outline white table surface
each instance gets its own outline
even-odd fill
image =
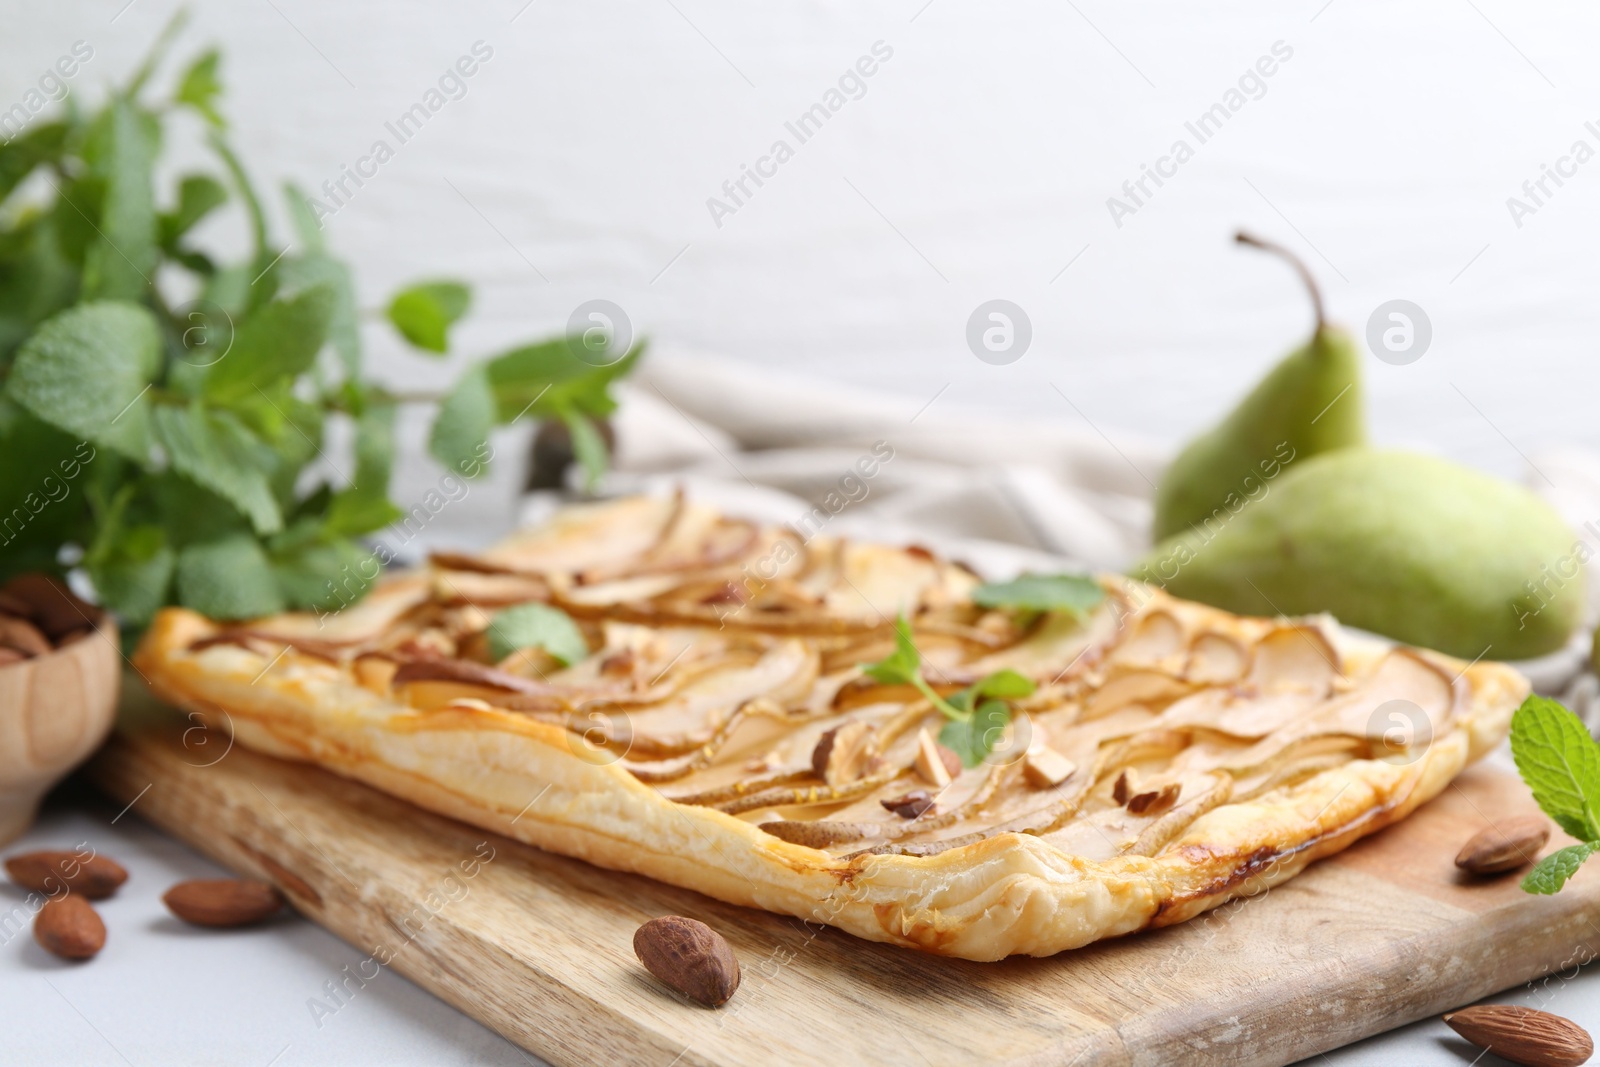
[[[126,866],[131,877],[115,896],[96,905],[109,930],[106,948],[89,963],[62,962],[35,945],[27,929],[7,940],[0,928],[0,1017],[8,1023],[0,1040],[0,1067],[69,1064],[79,1067],[176,1067],[224,1063],[241,1067],[452,1065],[519,1065],[543,1063],[387,968],[321,1026],[307,1004],[343,966],[359,964],[364,954],[307,920],[288,915],[261,927],[237,931],[196,930],[170,917],[158,898],[172,883],[189,878],[227,876],[227,871],[153,828],[86,787],[69,784],[52,799],[35,829],[1,853],[77,846],[83,842]],[[1339,1067],[1466,1067],[1481,1053],[1436,1020],[1426,1020],[1304,1062]],[[1591,967],[1511,990],[1492,1000],[1544,1008],[1600,1029],[1600,973]],[[0,913],[24,909],[25,893],[0,882]],[[1502,1067],[1499,1057],[1483,1056],[1477,1067]]]
[[[89,790],[68,788],[30,833],[3,851],[7,855],[36,848],[74,848],[83,842],[129,869],[129,879],[113,897],[95,904],[108,930],[106,947],[89,963],[60,961],[33,942],[30,926],[8,940],[0,927],[0,1013],[7,1025],[0,1041],[0,1065],[72,1064],[76,1067],[170,1067],[223,1064],[251,1067],[304,1067],[315,1064],[366,1065],[523,1065],[540,1061],[387,968],[319,1026],[306,1001],[325,996],[321,986],[348,964],[354,968],[366,954],[292,913],[256,928],[232,931],[201,930],[174,920],[159,900],[168,887],[182,879],[229,876],[229,872],[159,831]],[[25,914],[25,892],[6,882],[0,886],[0,911]]]

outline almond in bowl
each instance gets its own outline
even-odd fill
[[[81,600],[59,582],[42,575],[22,575],[0,586],[0,845],[15,839],[31,826],[44,793],[100,746],[112,726],[118,698],[121,659],[116,625],[103,611]]]

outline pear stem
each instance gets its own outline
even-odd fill
[[[1298,256],[1283,245],[1257,237],[1244,231],[1238,231],[1235,236],[1236,242],[1272,253],[1284,259],[1295,269],[1308,291],[1313,304],[1316,320],[1316,329],[1319,334],[1325,327],[1326,323],[1323,299],[1318,285],[1314,277],[1303,261]]]

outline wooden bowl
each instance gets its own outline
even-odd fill
[[[113,724],[120,685],[121,659],[117,626],[108,618],[103,618],[96,631],[43,655],[0,667],[0,845],[16,839],[31,826],[43,794],[100,746]]]

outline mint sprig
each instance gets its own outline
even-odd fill
[[[938,741],[957,753],[965,767],[974,767],[983,761],[1002,737],[1011,717],[1011,709],[1007,701],[1024,698],[1036,691],[1033,681],[1009,667],[990,674],[945,698],[932,688],[922,674],[920,653],[916,650],[909,621],[902,614],[895,623],[896,650],[882,660],[862,666],[866,675],[883,684],[912,686],[949,720],[941,730]]]
[[[1576,716],[1556,701],[1536,695],[1530,695],[1513,715],[1511,726],[1511,749],[1518,770],[1542,810],[1568,834],[1582,842],[1544,857],[1522,881],[1525,892],[1548,895],[1558,892],[1589,855],[1600,849],[1600,745]]]

